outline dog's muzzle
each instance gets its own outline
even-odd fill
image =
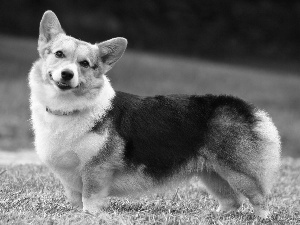
[[[54,80],[51,72],[49,72],[49,77],[59,89],[64,91],[79,87],[79,85],[78,85],[75,87],[74,87],[71,85],[74,75],[73,71],[69,70],[63,70],[60,75],[60,77],[59,81]]]

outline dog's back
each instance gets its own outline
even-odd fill
[[[257,109],[241,100],[230,96],[215,96],[211,95],[201,96],[188,96],[178,95],[147,97],[141,97],[121,92],[117,92],[116,96],[112,102],[112,108],[107,114],[106,119],[113,120],[113,127],[126,143],[124,153],[124,158],[128,164],[141,164],[146,166],[146,172],[157,179],[168,176],[190,160],[199,156],[211,159],[214,155],[216,159],[225,161],[233,167],[244,167],[248,160],[243,158],[243,154],[247,155],[256,154],[252,147],[258,144],[260,139],[254,129],[259,119],[255,115]]]

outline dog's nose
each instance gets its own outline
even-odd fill
[[[69,70],[65,70],[61,72],[61,76],[63,80],[68,81],[72,79],[74,75],[72,71]]]

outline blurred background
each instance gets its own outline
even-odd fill
[[[108,74],[115,89],[142,95],[181,93],[190,94],[229,94],[238,96],[264,109],[270,113],[282,136],[284,156],[300,157],[300,68],[299,64],[300,52],[300,1],[285,1],[259,0],[256,1],[235,0],[150,0],[144,1],[134,0],[100,1],[84,0],[45,1],[37,0],[12,0],[0,2],[0,149],[15,151],[22,149],[32,149],[33,134],[30,127],[29,94],[27,83],[27,75],[33,62],[37,57],[37,43],[39,23],[44,12],[49,9],[56,13],[66,33],[76,38],[94,43],[119,36],[127,38],[129,42],[128,50],[121,60]]]

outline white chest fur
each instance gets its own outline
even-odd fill
[[[101,150],[105,144],[109,135],[108,129],[104,129],[101,134],[89,132],[95,122],[91,120],[92,116],[88,114],[79,116],[58,116],[50,114],[44,110],[44,112],[40,112],[41,114],[33,112],[33,120],[36,136],[35,144],[36,146],[36,150],[42,161],[51,167],[60,168],[68,168],[81,167]]]
[[[109,135],[108,128],[104,129],[100,134],[90,132],[96,121],[102,120],[107,111],[111,108],[111,101],[115,95],[115,93],[108,80],[105,75],[103,86],[98,96],[94,99],[77,98],[70,96],[68,101],[59,102],[58,98],[50,98],[47,94],[43,92],[43,86],[33,78],[35,72],[34,67],[30,74],[31,99],[32,122],[35,133],[35,142],[36,150],[41,160],[52,168],[63,167],[73,168],[78,166],[82,166],[102,149],[106,142]],[[65,110],[71,111],[80,109],[79,113],[75,115],[60,116],[51,114],[45,110],[48,105],[54,110],[61,110],[61,106]]]

